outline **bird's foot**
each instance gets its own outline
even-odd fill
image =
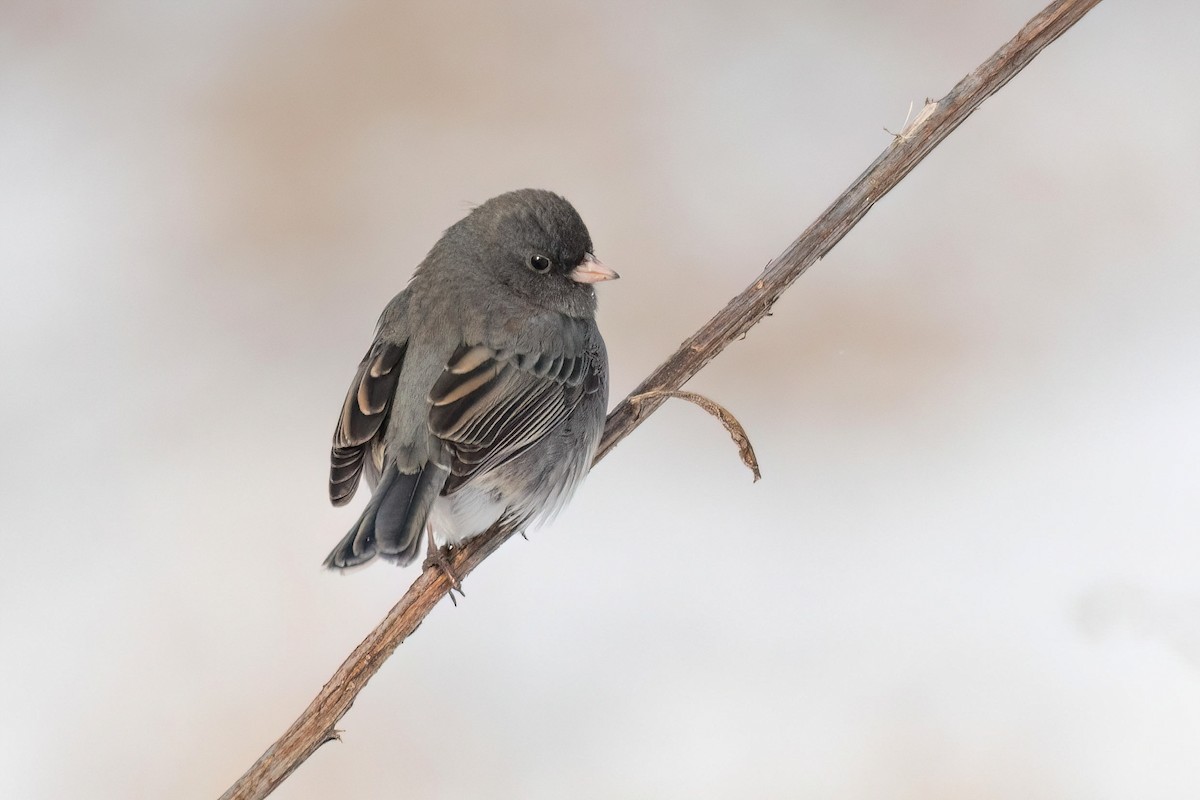
[[[434,540],[430,536],[428,547],[428,556],[423,564],[423,568],[436,565],[448,579],[450,586],[449,597],[456,606],[457,601],[454,595],[455,590],[465,598],[465,594],[460,581],[450,565],[448,558],[450,546],[438,547]]]

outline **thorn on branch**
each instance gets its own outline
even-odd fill
[[[637,407],[641,401],[655,397],[672,397],[688,401],[698,406],[719,420],[728,432],[738,448],[741,461],[751,470],[755,483],[762,477],[755,453],[745,429],[732,413],[719,404],[697,393],[680,390],[654,390],[630,397],[629,401]]]
[[[914,118],[909,119],[912,114],[912,104],[910,103],[909,111],[906,115],[905,123],[900,133],[894,133],[884,127],[885,132],[893,136],[894,144],[908,141],[914,136],[917,129],[929,119],[938,107],[938,102],[926,97],[924,105]]]

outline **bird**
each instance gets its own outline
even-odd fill
[[[550,519],[569,500],[590,468],[602,433],[608,400],[608,355],[596,322],[596,284],[620,277],[596,258],[590,235],[577,210],[560,195],[537,188],[507,192],[484,202],[446,230],[414,272],[406,288],[388,303],[377,322],[373,340],[351,382],[334,433],[330,459],[329,498],[336,507],[350,502],[363,476],[373,492],[359,519],[323,562],[328,569],[347,570],[377,558],[407,566],[417,557],[424,536],[430,559],[441,565],[453,588],[462,589],[440,548],[456,546],[500,523],[513,532]]]

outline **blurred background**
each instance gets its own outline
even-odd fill
[[[945,93],[1041,8],[1042,0],[986,2],[348,2],[7,2],[0,13],[0,492],[4,564],[0,593],[0,797],[211,798],[221,794],[287,726],[417,574],[381,564],[342,578],[319,567],[366,500],[336,511],[326,501],[327,446],[345,390],[381,311],[443,229],[489,196],[524,185],[556,189],[579,207],[603,259],[624,277],[599,289],[616,401],[753,278],[887,145],[911,106]],[[1200,14],[1179,1],[1102,4],[963,125],[755,327],[689,385],[735,411],[754,440],[765,477],[754,485],[720,425],[685,403],[671,402],[604,461],[556,523],[510,543],[466,581],[466,600],[440,606],[367,687],[341,725],[344,741],[324,746],[277,791],[277,798],[1192,798],[1200,794],[1200,269]]]

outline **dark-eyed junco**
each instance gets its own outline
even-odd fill
[[[594,319],[596,301],[594,283],[619,277],[595,258],[590,235],[576,210],[562,196],[528,188],[494,197],[447,230],[417,269],[407,288],[387,305],[377,325],[374,339],[350,386],[333,439],[329,490],[333,505],[349,502],[364,472],[374,493],[358,521],[325,560],[326,567],[344,569],[378,557],[406,565],[417,556],[424,531],[450,546],[481,533],[499,520],[514,530],[551,516],[569,499],[589,469],[603,429],[608,391],[607,353]]]

